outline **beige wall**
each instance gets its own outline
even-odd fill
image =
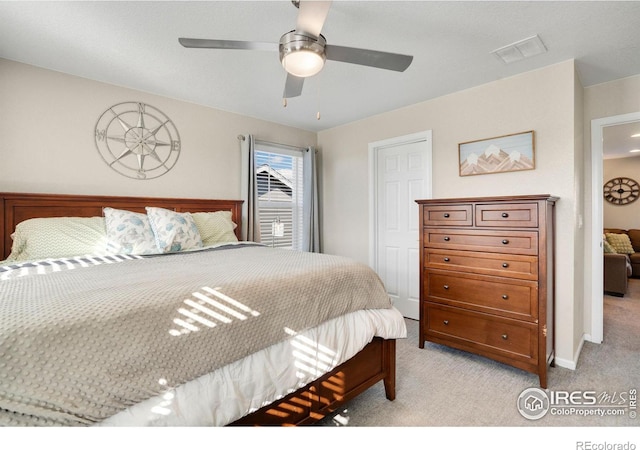
[[[577,323],[581,330],[576,330],[576,303],[583,300],[575,295],[575,275],[574,261],[577,214],[576,193],[580,180],[576,179],[576,137],[582,125],[576,123],[575,107],[581,103],[581,88],[576,88],[574,62],[570,60],[553,66],[504,79],[318,133],[318,144],[322,151],[323,238],[325,252],[343,254],[367,263],[369,246],[368,223],[369,212],[368,143],[427,130],[433,131],[433,194],[434,198],[527,194],[551,194],[560,197],[557,207],[556,280],[556,349],[560,365],[572,366],[576,349],[573,334],[582,332],[582,316]],[[535,130],[536,169],[532,171],[465,177],[458,176],[458,143],[528,130]]]
[[[69,193],[240,199],[240,155],[237,134],[251,133],[260,139],[298,146],[316,145],[315,133],[192,104],[0,59],[0,177],[0,191],[21,192]],[[150,104],[167,114],[176,125],[182,141],[182,151],[176,165],[166,174],[158,178],[144,181],[126,178],[108,167],[99,155],[94,142],[94,128],[99,117],[109,106],[125,101],[140,101]]]
[[[640,200],[630,204],[622,206],[603,201],[603,225],[607,228],[640,229]],[[627,177],[640,182],[640,156],[634,156],[636,157],[620,158],[604,160],[603,165],[603,176],[604,182],[619,177]]]

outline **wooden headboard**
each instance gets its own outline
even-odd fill
[[[230,210],[232,214],[232,220],[237,224],[236,235],[241,240],[241,215],[242,200],[226,200],[138,197],[97,196],[83,195],[18,193],[0,193],[0,260],[6,259],[11,251],[12,242],[11,235],[14,231],[17,224],[27,219],[39,217],[91,217],[103,215],[102,209],[108,206],[113,208],[145,213],[145,206],[161,207],[181,212],[211,212],[225,210]]]

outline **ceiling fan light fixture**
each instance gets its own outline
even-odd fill
[[[285,70],[292,75],[300,77],[307,77],[315,75],[323,68],[325,60],[318,53],[308,50],[299,50],[283,55],[282,64]]]
[[[326,42],[323,36],[316,38],[292,31],[282,36],[279,46],[280,52],[280,60],[285,70],[292,75],[303,78],[313,76],[322,70],[326,59],[325,50],[324,52]]]
[[[287,73],[283,95],[283,103],[286,107],[286,99],[300,96],[306,79],[322,71],[326,60],[347,63],[400,72],[405,71],[413,61],[413,56],[359,48],[332,45],[328,46],[324,37],[321,33],[333,0],[290,0],[298,10],[295,29],[282,35],[278,44],[262,42],[212,39],[179,38],[179,43],[185,48],[198,48],[273,51],[277,45],[281,64]]]

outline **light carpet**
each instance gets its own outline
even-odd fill
[[[396,400],[386,400],[382,383],[378,383],[321,423],[327,425],[358,427],[445,427],[452,426],[475,427],[615,427],[640,426],[640,419],[630,417],[630,409],[623,415],[584,415],[563,409],[564,415],[547,413],[544,417],[534,420],[523,417],[517,409],[517,398],[526,388],[539,387],[538,376],[485,358],[432,343],[425,343],[425,349],[418,348],[418,321],[406,319],[409,338],[397,341],[397,373]],[[555,366],[548,369],[548,390],[574,392],[594,391],[599,403],[602,396],[609,396],[609,400],[598,405],[606,409],[615,402],[624,402],[623,406],[629,407],[629,390],[640,388],[640,280],[630,279],[629,294],[622,298],[605,296],[604,307],[604,341],[601,345],[585,342],[575,370]]]

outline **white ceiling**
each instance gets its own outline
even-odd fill
[[[584,87],[640,73],[640,1],[514,1],[334,1],[322,32],[329,44],[363,48],[414,55],[413,64],[401,73],[328,60],[321,74],[306,80],[302,96],[289,100],[286,108],[281,105],[285,76],[276,51],[187,49],[178,44],[178,37],[278,42],[281,35],[295,27],[297,10],[289,0],[271,1],[105,1],[38,2],[24,1],[0,1],[0,57],[12,60],[313,131],[318,131],[527,71],[574,58]],[[549,51],[526,60],[504,64],[491,51],[537,34]]]
[[[603,146],[604,158],[608,159],[632,157],[640,157],[640,122],[605,127],[603,130]]]

